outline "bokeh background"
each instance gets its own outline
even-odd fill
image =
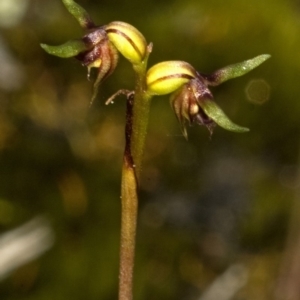
[[[273,57],[251,73],[212,89],[217,102],[234,122],[252,129],[248,134],[236,134],[216,127],[212,138],[204,127],[196,126],[189,128],[189,142],[183,138],[167,96],[153,98],[141,185],[135,274],[134,299],[234,300],[296,300],[300,299],[300,209],[299,205],[300,87],[300,2],[296,0],[215,0],[207,1],[185,0],[78,0],[90,13],[94,21],[100,25],[115,20],[128,22],[137,27],[154,46],[149,62],[150,66],[160,61],[178,59],[188,61],[201,72],[208,73],[221,67],[266,53]],[[104,83],[93,106],[88,108],[93,84],[86,78],[86,71],[76,60],[51,57],[41,50],[39,43],[59,44],[82,35],[81,29],[59,0],[0,0],[0,244],[0,298],[40,300],[49,299],[117,299],[120,211],[120,182],[124,137],[125,99],[121,97],[112,105],[105,106],[104,101],[119,88],[133,89],[134,77],[130,64],[122,58],[113,75]]]

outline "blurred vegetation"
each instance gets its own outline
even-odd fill
[[[300,184],[299,171],[300,87],[298,81],[300,74],[300,6],[297,0],[235,0],[219,1],[173,0],[159,1],[77,0],[100,26],[116,19],[128,22],[137,27],[154,46],[149,65],[165,60],[178,59],[187,61],[204,73],[265,53],[273,55],[270,60],[244,77],[230,81],[212,90],[217,102],[234,122],[252,129],[248,134],[236,134],[217,128],[211,139],[206,129],[198,126],[190,127],[188,143],[182,136],[167,97],[153,98],[148,139],[144,162],[138,230],[134,299],[198,299],[216,278],[230,266],[237,263],[245,266],[249,273],[247,284],[231,299],[279,299],[281,293],[288,293],[280,282],[289,279],[290,270],[300,272],[300,265],[294,259],[292,248],[300,238],[297,203]],[[119,88],[132,88],[134,76],[130,65],[122,58],[113,75],[104,83],[93,106],[88,108],[93,84],[86,79],[86,71],[76,60],[65,60],[47,55],[40,47],[39,43],[58,44],[81,35],[81,31],[75,20],[68,14],[59,0],[0,0],[0,7],[0,231],[4,233],[38,215],[46,215],[54,228],[56,239],[54,246],[40,258],[20,268],[0,283],[0,298],[37,300],[50,299],[117,299],[121,164],[124,142],[125,101],[121,97],[113,105],[105,106],[104,101]],[[290,289],[296,288],[290,278]]]

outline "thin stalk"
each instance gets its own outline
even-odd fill
[[[119,300],[131,300],[132,298],[133,274],[135,247],[136,223],[137,217],[138,202],[136,180],[134,169],[132,168],[131,163],[125,156],[124,159],[122,174],[122,206],[121,229],[121,236],[120,259],[119,282]]]
[[[135,94],[133,107],[132,126],[131,149],[132,156],[134,161],[137,179],[138,181],[140,176],[146,136],[147,132],[149,117],[150,108],[151,96],[145,92],[146,88],[146,81],[145,77],[146,69],[146,61],[143,64],[135,68],[137,76]]]
[[[133,276],[135,249],[136,226],[137,222],[138,204],[138,193],[137,195],[138,184],[141,168],[149,116],[150,104],[150,97],[145,91],[145,78],[147,62],[147,58],[139,65],[134,67],[136,74],[136,84],[134,94],[128,94],[126,115],[125,138],[125,148],[123,161],[121,193],[122,202],[121,217],[121,230],[120,253],[119,286],[119,300],[132,300]],[[148,53],[149,54],[152,46],[148,46]]]

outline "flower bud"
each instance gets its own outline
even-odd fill
[[[155,95],[161,95],[168,94],[173,92],[189,81],[197,76],[196,70],[189,64],[183,61],[164,61],[166,62],[159,63],[155,65],[149,69],[146,76],[147,86],[147,90],[150,94]]]
[[[109,39],[114,45],[121,54],[133,64],[137,64],[141,63],[144,59],[146,54],[147,46],[146,41],[144,37],[136,28],[131,25],[127,23],[118,21],[115,21],[110,23],[104,27],[106,32]]]

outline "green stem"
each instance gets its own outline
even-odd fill
[[[137,74],[134,102],[133,106],[132,125],[131,150],[132,155],[135,166],[137,179],[139,180],[142,165],[142,161],[148,125],[151,99],[151,96],[145,92],[146,88],[145,78],[146,70],[146,61],[141,65],[136,67],[135,70]]]
[[[119,276],[119,300],[132,300],[133,273],[135,248],[136,225],[138,204],[137,190],[135,173],[130,163],[125,156],[124,158],[122,174],[122,206],[121,229],[120,263]]]
[[[125,149],[123,162],[121,195],[122,199],[121,224],[120,258],[119,281],[119,300],[132,300],[133,275],[135,248],[135,242],[138,206],[138,194],[137,196],[138,183],[140,175],[148,122],[149,118],[150,102],[150,97],[146,92],[146,82],[145,77],[147,65],[147,57],[141,64],[133,66],[136,73],[136,83],[134,95],[129,95],[127,101],[125,136]],[[148,55],[152,49],[149,46]]]

